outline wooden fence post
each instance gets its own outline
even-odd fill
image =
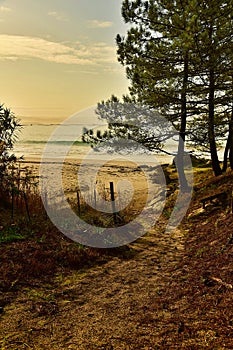
[[[77,193],[77,197],[78,211],[79,216],[81,211],[80,200],[80,193],[78,188]]]
[[[27,196],[25,192],[23,192],[23,194],[25,205],[28,218],[29,221],[31,221],[30,213],[29,209]]]
[[[233,189],[232,187],[230,202],[230,212],[232,215],[233,211]]]
[[[94,188],[94,208],[96,209],[97,196],[96,193],[96,188]]]
[[[110,190],[112,205],[113,216],[114,224],[118,223],[117,222],[116,210],[115,201],[114,190],[114,186],[113,182],[110,182]]]

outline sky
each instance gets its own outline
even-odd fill
[[[121,0],[0,0],[0,70],[1,74],[0,103],[9,108],[25,123],[61,122],[71,115],[107,99],[113,94],[120,97],[128,91],[124,68],[117,60],[115,38],[118,33],[124,35],[127,29],[121,16]]]

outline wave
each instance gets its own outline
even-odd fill
[[[23,140],[25,141],[20,141],[17,143],[24,144],[49,144],[66,145],[75,145],[84,146],[88,146],[90,145],[82,141],[71,141],[65,140],[59,141],[55,141],[37,140]]]

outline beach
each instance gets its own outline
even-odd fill
[[[47,187],[46,191],[53,192],[54,201],[59,202],[60,194],[63,191],[67,200],[72,202],[77,201],[77,192],[80,191],[80,196],[84,202],[87,202],[93,206],[97,207],[99,202],[109,202],[111,198],[110,189],[110,183],[112,183],[114,194],[115,203],[117,206],[116,210],[123,208],[129,203],[133,203],[134,207],[143,208],[147,202],[153,200],[156,195],[160,190],[159,185],[165,181],[161,174],[162,170],[158,171],[162,164],[171,164],[173,157],[162,153],[158,154],[143,155],[133,154],[119,155],[116,151],[110,154],[106,151],[102,152],[95,152],[88,144],[81,142],[81,137],[83,130],[83,125],[79,125],[67,125],[61,126],[61,132],[57,137],[53,138],[53,132],[57,129],[58,125],[25,125],[19,138],[15,145],[14,150],[17,157],[23,156],[23,160],[20,161],[20,168],[33,173],[41,189],[42,178]],[[171,151],[175,151],[176,145],[170,144]],[[108,211],[111,204],[107,203]]]
[[[84,163],[82,159],[76,160],[70,159],[62,163],[57,160],[54,161],[42,162],[38,159],[29,158],[20,161],[20,167],[31,171],[33,176],[41,181],[42,174],[45,178],[44,172],[47,172],[48,177],[55,182],[59,175],[57,170],[62,169],[62,188],[67,198],[72,200],[76,198],[78,189],[82,192],[83,197],[88,200],[95,195],[97,199],[104,196],[106,200],[110,200],[110,183],[113,183],[116,201],[121,201],[122,205],[128,200],[133,198],[135,203],[139,206],[144,205],[147,199],[148,193],[148,187],[152,186],[158,193],[160,185],[165,181],[162,174],[163,169],[159,165],[151,166],[137,164],[129,161],[115,160],[104,162],[90,160]]]

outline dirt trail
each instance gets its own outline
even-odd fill
[[[13,304],[8,307],[1,322],[1,332],[6,336],[2,341],[2,350],[45,349],[57,350],[58,349],[89,350],[112,349],[116,350],[147,349],[161,349],[170,332],[179,334],[179,319],[174,318],[174,314],[179,306],[167,307],[163,297],[168,289],[172,289],[173,281],[173,274],[182,256],[184,244],[182,232],[177,230],[169,234],[164,232],[164,223],[159,223],[155,230],[132,245],[135,254],[129,259],[114,258],[105,264],[91,269],[85,274],[74,272],[69,276],[64,277],[56,289],[48,292],[56,296],[53,302],[35,300],[35,296],[28,297],[28,292],[22,291]],[[43,294],[48,287],[44,286]]]

